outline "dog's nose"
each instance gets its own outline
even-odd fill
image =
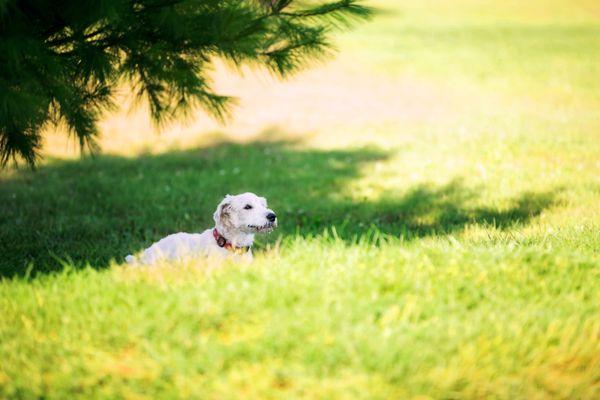
[[[267,220],[271,222],[274,222],[276,219],[277,218],[275,213],[274,213],[271,212],[266,215]]]

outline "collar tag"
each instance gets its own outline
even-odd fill
[[[216,228],[214,228],[213,231],[213,236],[218,246],[235,252],[242,251],[248,252],[250,250],[250,246],[236,247],[235,247],[229,242],[228,242],[226,238],[220,234]]]

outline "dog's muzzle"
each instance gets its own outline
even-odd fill
[[[274,221],[270,221],[265,224],[260,226],[256,225],[249,225],[247,226],[257,232],[267,232],[271,231],[277,227],[277,222],[275,219]]]

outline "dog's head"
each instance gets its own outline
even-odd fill
[[[235,230],[246,233],[258,233],[270,231],[277,227],[277,219],[276,214],[272,210],[268,208],[266,198],[258,196],[252,193],[246,193],[237,195],[228,195],[222,200],[214,214],[215,223],[226,228]]]

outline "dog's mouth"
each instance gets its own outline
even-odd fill
[[[266,224],[258,226],[259,225],[248,225],[248,229],[249,228],[256,232],[260,233],[264,233],[269,232],[276,228],[277,226],[277,222],[267,222]]]

